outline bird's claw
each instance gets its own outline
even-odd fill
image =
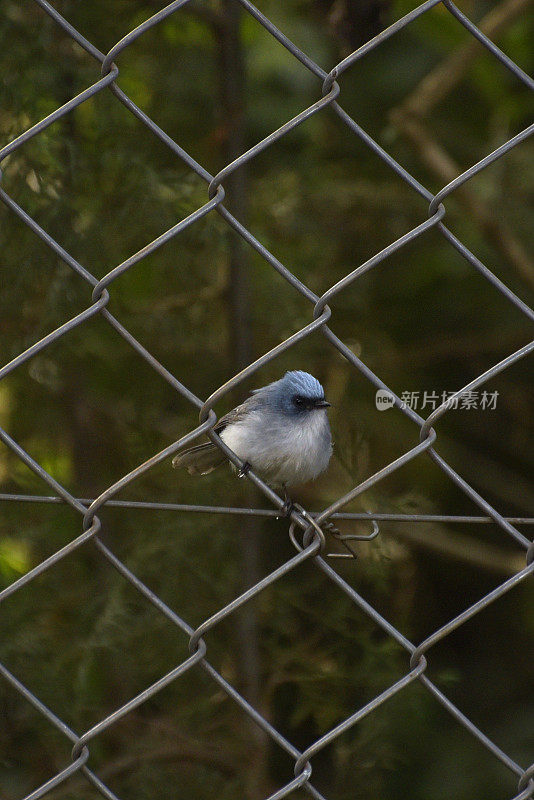
[[[251,468],[251,464],[247,461],[245,461],[238,471],[237,474],[238,478],[243,478],[247,475]]]
[[[280,512],[283,517],[290,517],[292,512],[296,509],[296,507],[292,500],[288,497],[286,497],[284,504],[281,508]]]

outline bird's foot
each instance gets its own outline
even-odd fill
[[[290,517],[292,512],[296,507],[292,500],[287,496],[286,496],[284,504],[280,510],[282,517]]]
[[[283,517],[290,517],[292,512],[298,508],[293,502],[287,491],[287,487],[283,486],[284,494],[284,500],[285,500],[284,504],[280,510]]]
[[[245,461],[237,473],[238,478],[243,478],[247,475],[251,468],[251,464],[247,461]]]

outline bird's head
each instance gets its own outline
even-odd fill
[[[317,379],[307,372],[299,371],[289,371],[278,381],[270,385],[272,392],[272,400],[277,406],[281,412],[289,416],[297,417],[307,415],[312,412],[325,411],[330,405],[325,399],[323,388]]]

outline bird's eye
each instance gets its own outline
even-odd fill
[[[305,403],[305,399],[301,396],[297,395],[293,395],[292,400],[293,404],[297,407],[303,407]]]

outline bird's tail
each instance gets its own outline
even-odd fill
[[[177,454],[173,459],[172,464],[173,468],[178,468],[185,467],[191,475],[204,475],[211,472],[226,461],[226,457],[217,446],[210,442],[192,447]]]

